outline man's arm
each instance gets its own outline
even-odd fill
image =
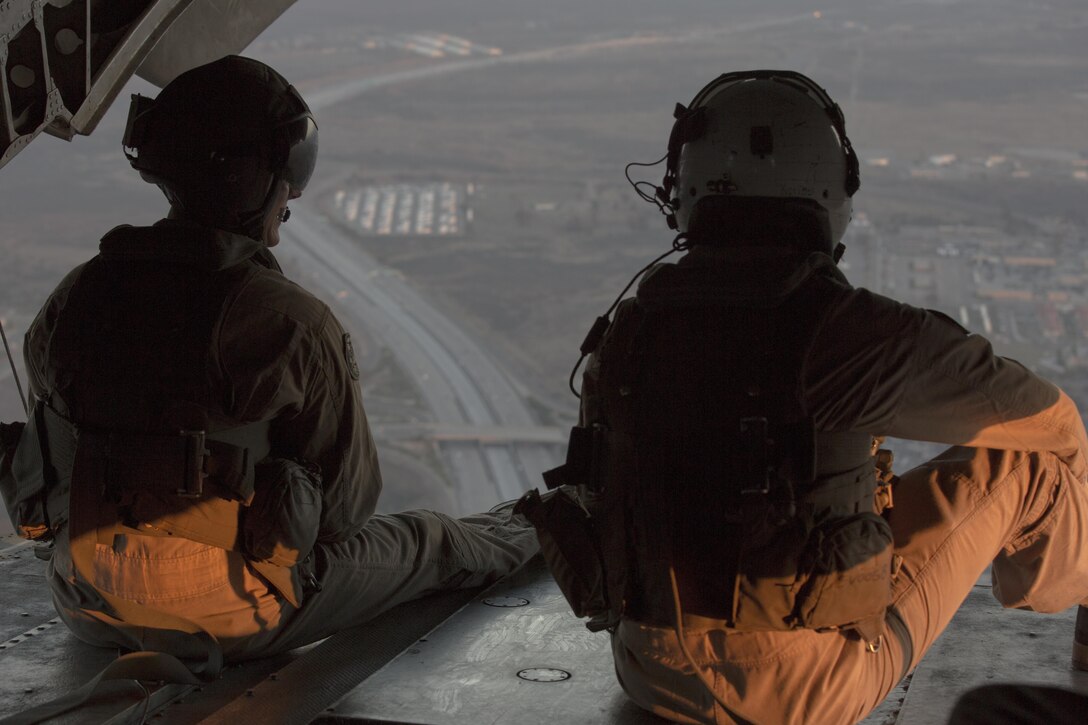
[[[343,541],[360,531],[375,509],[382,485],[376,449],[363,406],[358,379],[358,370],[348,336],[331,312],[317,333],[298,415],[273,425],[274,442],[279,438],[297,457],[320,466],[323,484],[323,507],[319,539],[325,541]]]
[[[361,530],[374,511],[382,486],[376,451],[362,403],[357,370],[344,330],[327,306],[276,273],[260,274],[232,306],[223,323],[218,348],[232,400],[230,412],[241,421],[273,419],[270,433],[273,456],[300,459],[321,467],[323,506],[318,540],[329,542],[346,540]]]
[[[49,390],[50,386],[45,369],[50,339],[61,311],[67,303],[68,294],[80,276],[85,265],[80,265],[69,272],[49,297],[32,322],[25,335],[23,352],[28,378],[28,394],[32,405],[35,398]]]
[[[874,434],[951,444],[1021,450],[1052,451],[1083,473],[1088,437],[1076,406],[1058,387],[1032,373],[1015,361],[995,355],[987,339],[969,333],[945,315],[898,303],[863,290],[855,290],[826,318],[813,343],[805,373],[805,387],[819,430],[860,430]]]
[[[1018,362],[995,355],[989,341],[979,335],[970,335],[946,318],[928,313],[921,321],[913,377],[907,380],[903,400],[889,430],[889,434],[901,437],[920,437],[978,447],[1052,452],[1070,464],[1078,475],[1083,474],[1088,444],[1084,424],[1074,402],[1057,386],[1031,372]]]

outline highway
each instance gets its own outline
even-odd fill
[[[381,264],[365,252],[359,242],[317,214],[294,205],[290,222],[280,229],[284,241],[276,250],[281,259],[292,259],[318,274],[321,286],[343,298],[338,307],[356,328],[380,338],[412,378],[437,424],[460,433],[455,436],[444,436],[440,443],[444,461],[457,486],[457,500],[463,511],[486,509],[498,501],[513,498],[540,483],[539,473],[557,463],[556,435],[552,431],[501,437],[495,431],[506,428],[531,432],[537,426],[517,383],[501,370],[483,348],[397,274],[387,274]],[[419,428],[424,435],[431,435],[424,427]],[[479,437],[469,433],[479,428]]]
[[[758,30],[801,22],[814,22],[811,12],[794,15],[736,24],[720,28],[708,28],[683,33],[642,35],[601,39],[529,51],[464,60],[447,61],[412,69],[364,77],[312,89],[303,87],[304,95],[312,110],[318,111],[378,89],[393,85],[445,75],[479,70],[499,65],[509,64],[567,60],[585,55],[627,48],[656,45],[713,42],[732,35],[750,33]]]
[[[557,431],[539,429],[525,401],[525,389],[498,366],[487,351],[397,274],[388,274],[360,243],[319,215],[296,204],[289,224],[281,232],[286,241],[276,252],[284,258],[296,257],[307,269],[318,271],[328,292],[348,293],[340,309],[357,327],[379,337],[413,378],[439,429],[457,434],[438,436],[421,426],[421,433],[439,441],[448,472],[455,480],[463,512],[485,508],[497,501],[512,498],[540,484],[540,473],[558,463]],[[513,63],[558,62],[578,56],[640,46],[716,41],[726,36],[776,26],[813,20],[809,13],[676,34],[660,34],[610,38],[524,52],[439,63],[418,68],[359,78],[304,91],[313,111],[326,109],[364,94],[388,86]],[[403,427],[389,433],[395,438],[405,435]],[[504,429],[518,433],[503,436],[495,432]]]

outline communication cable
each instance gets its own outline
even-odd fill
[[[670,565],[669,572],[675,615],[675,630],[680,648],[686,660],[705,689],[730,718],[740,725],[752,725],[749,721],[741,717],[728,707],[720,696],[715,690],[703,670],[698,666],[685,641],[682,610],[677,581],[674,568]]]
[[[574,387],[574,382],[577,372],[587,355],[596,349],[611,324],[610,316],[633,284],[644,274],[656,264],[671,254],[681,251],[685,251],[690,247],[686,234],[682,233],[674,238],[671,248],[654,259],[637,272],[626,285],[605,313],[597,318],[580,347],[580,355],[571,372],[568,382],[568,386],[572,393],[580,400],[581,396]]]
[[[642,162],[629,162],[624,169],[625,177],[640,198],[655,205],[663,215],[668,216],[675,211],[666,191],[661,187],[651,182],[643,180],[637,181],[633,180],[630,174],[630,169],[635,166],[651,168],[660,164],[668,158],[667,153],[655,162],[646,163]],[[641,186],[646,186],[654,190],[653,194],[644,191]]]

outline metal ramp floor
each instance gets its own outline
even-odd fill
[[[228,668],[221,679],[201,687],[166,685],[152,690],[145,722],[184,725],[192,723],[396,723],[418,725],[520,725],[583,724],[645,725],[667,722],[635,707],[623,694],[613,674],[607,634],[591,634],[571,614],[539,560],[489,589],[452,592],[400,606],[368,624],[283,655]],[[1074,611],[1050,616],[1001,609],[990,595],[988,578],[979,582],[950,626],[915,672],[863,724],[868,725],[936,725],[945,722],[958,695],[977,685],[1008,681],[1031,682],[1062,686],[1088,693],[1088,673],[1073,672],[1069,664]],[[0,540],[0,718],[20,712],[83,684],[115,655],[79,642],[56,620],[44,580],[44,563],[35,557],[32,546],[11,536]],[[144,716],[143,694],[131,684],[116,683],[101,693],[92,706],[50,721],[54,723],[138,723]]]

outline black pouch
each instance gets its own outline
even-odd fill
[[[49,512],[50,500],[59,501],[67,497],[67,484],[74,455],[76,435],[72,425],[50,410],[43,400],[35,403],[27,423],[3,424],[3,444],[0,463],[0,486],[7,511],[19,535],[30,540],[43,541],[51,539],[53,534]],[[57,466],[64,470],[58,473]]]
[[[18,487],[13,474],[13,459],[20,439],[25,428],[25,423],[21,422],[14,423],[0,423],[0,489],[6,509],[13,524],[21,534],[23,529],[19,524],[23,518],[21,500]]]
[[[867,512],[832,519],[814,527],[803,526],[799,519],[781,528],[759,546],[746,546],[742,553],[743,568],[738,577],[732,627],[742,631],[780,631],[796,629],[863,629],[858,624],[880,622],[891,599],[891,564],[893,553],[892,534],[886,521],[876,514]]]
[[[834,521],[815,529],[810,544],[810,557],[805,585],[798,595],[797,614],[801,626],[814,629],[849,626],[859,622],[881,619],[891,600],[891,575],[893,551],[893,537],[887,522],[877,514],[865,512]]]
[[[245,511],[243,522],[243,543],[246,554],[253,560],[290,568],[305,559],[312,550],[317,538],[322,508],[320,475],[315,468],[289,459],[270,458],[257,463],[255,473],[256,491],[251,504]]]
[[[593,617],[609,610],[600,542],[591,517],[565,490],[560,489],[542,497],[536,490],[531,490],[518,501],[514,511],[527,517],[536,530],[544,558],[560,589],[577,617]]]

